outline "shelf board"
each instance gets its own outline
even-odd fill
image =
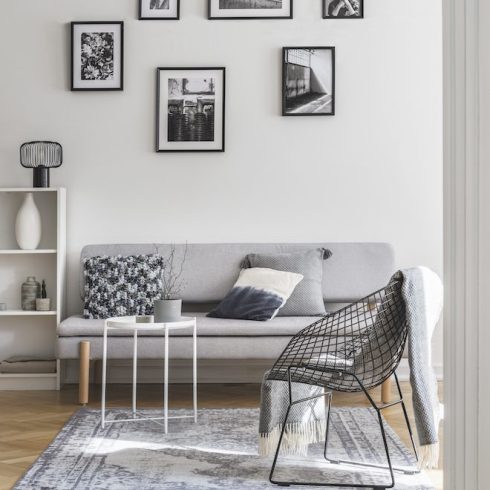
[[[8,193],[17,192],[58,192],[61,188],[52,187],[48,188],[39,188],[21,187],[17,188],[13,187],[15,188],[0,188],[0,192],[4,192]]]
[[[37,249],[33,250],[11,249],[0,249],[0,255],[5,255],[26,254],[56,254],[58,250],[54,249]]]
[[[55,373],[0,373],[0,378],[56,378],[57,374]]]
[[[14,310],[3,310],[5,311],[0,311],[0,316],[54,316],[58,313],[55,311],[34,311]]]

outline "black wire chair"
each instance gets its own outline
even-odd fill
[[[401,405],[415,456],[418,462],[418,456],[411,427],[399,382],[395,372],[401,360],[407,337],[407,324],[404,303],[401,292],[402,282],[399,278],[391,280],[388,286],[354,303],[324,317],[301,331],[293,337],[270,371],[267,379],[287,381],[289,385],[289,405],[282,428],[269,478],[272,483],[282,485],[305,485],[371,488],[380,489],[393,487],[395,483],[394,470],[401,471],[407,474],[418,473],[417,469],[410,470],[392,467],[381,411],[391,406]],[[327,409],[324,454],[325,460],[334,464],[342,463],[389,470],[391,483],[378,486],[347,483],[343,484],[335,483],[278,481],[273,478],[290,411],[294,405],[325,396]],[[332,392],[327,391],[320,395],[296,400],[292,399],[292,382],[303,383],[341,392],[363,392],[377,414],[388,466],[361,462],[330,459],[327,454]],[[367,391],[380,385],[394,373],[399,399],[385,405],[377,405]]]

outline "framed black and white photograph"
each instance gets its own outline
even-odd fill
[[[139,20],[178,20],[180,15],[180,0],[139,0]]]
[[[207,151],[222,152],[225,148],[225,67],[195,68],[173,68],[159,67],[157,71],[157,123],[156,148],[157,152],[198,151]]]
[[[95,22],[71,22],[71,29],[71,90],[123,90],[123,48],[124,26],[123,22]]]
[[[208,0],[208,18],[213,20],[216,19],[293,19],[293,0]]]
[[[323,18],[328,19],[358,19],[364,17],[364,0],[323,0]]]
[[[335,47],[284,47],[283,52],[283,92],[282,115],[287,116],[330,116],[335,114]]]

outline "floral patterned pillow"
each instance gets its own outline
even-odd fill
[[[109,256],[97,256],[84,259],[83,264],[85,284],[84,289],[84,318],[91,319],[103,319],[111,317],[131,315],[153,315],[154,300],[161,299],[162,291],[163,257],[158,254],[153,255]]]

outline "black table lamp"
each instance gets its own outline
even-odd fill
[[[50,183],[49,176],[49,169],[60,167],[62,163],[63,159],[62,147],[59,143],[46,141],[35,141],[22,144],[20,148],[20,162],[23,168],[33,168],[33,187],[49,187]]]

